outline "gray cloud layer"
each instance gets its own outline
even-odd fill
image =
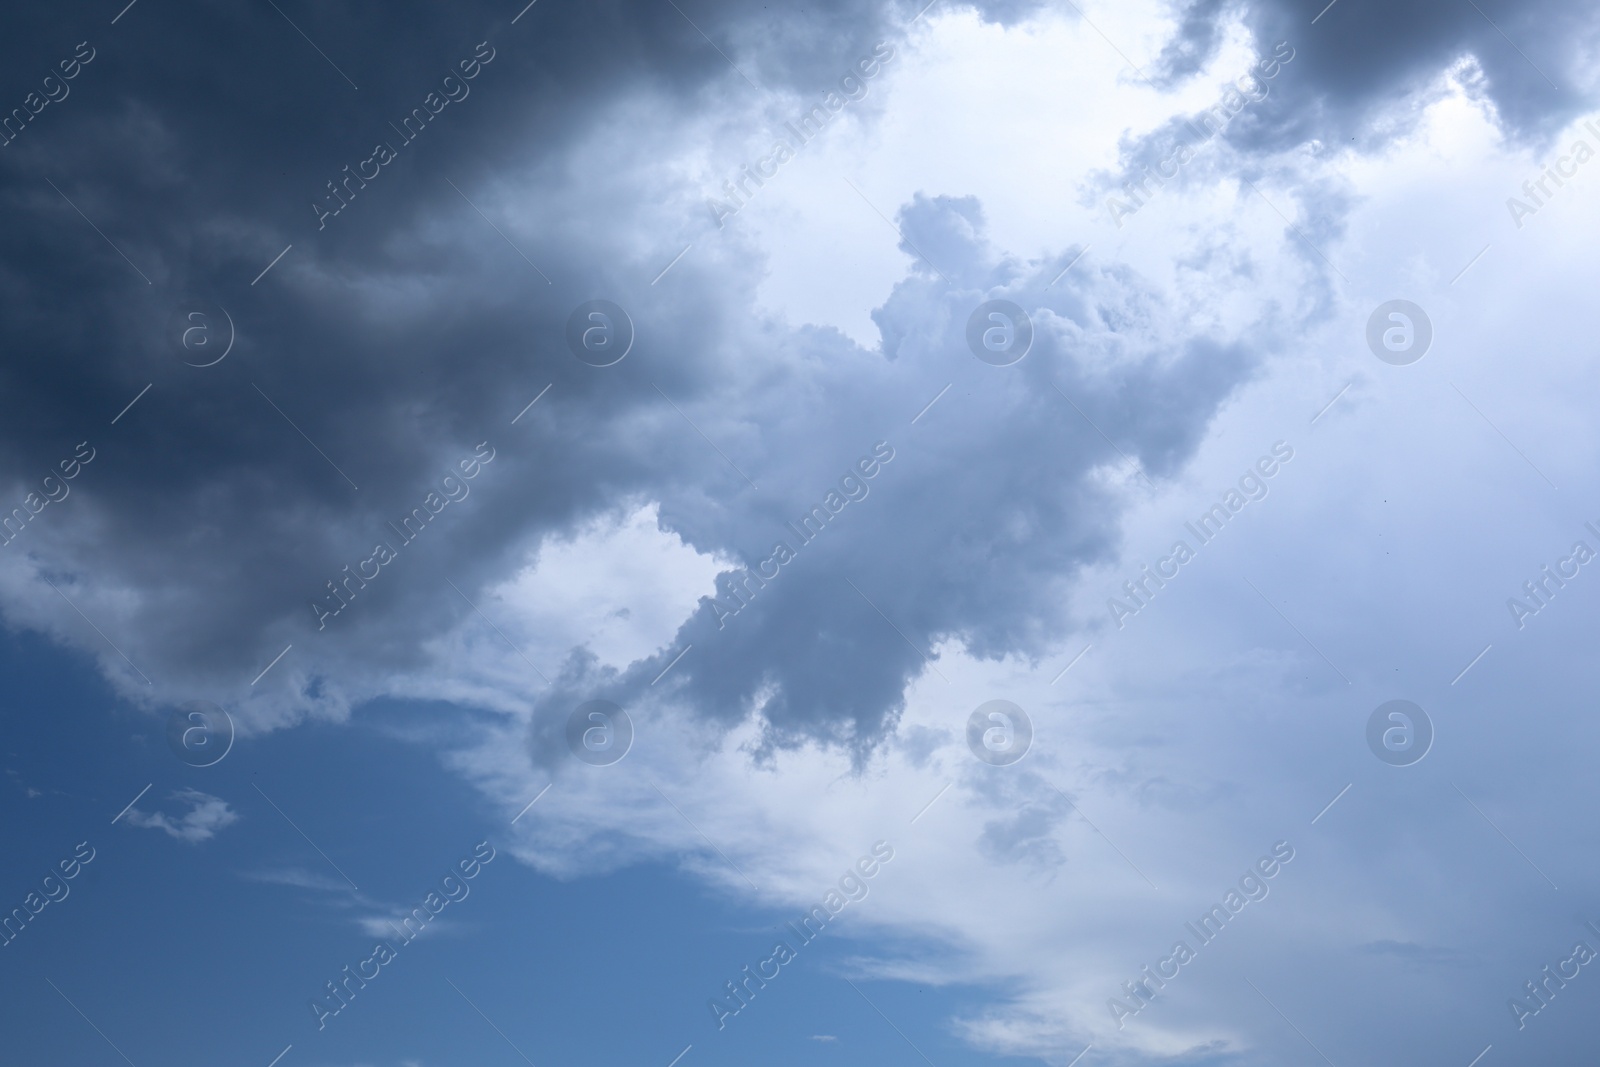
[[[146,4],[110,26],[77,10],[18,11],[0,49],[9,71],[45,71],[87,37],[96,57],[0,156],[0,194],[11,221],[0,240],[7,361],[0,449],[21,493],[83,439],[99,451],[74,488],[7,548],[14,624],[48,626],[102,655],[109,672],[139,682],[31,573],[51,578],[156,682],[156,694],[236,692],[290,640],[299,646],[280,674],[301,704],[337,706],[382,690],[384,676],[414,664],[420,646],[470,612],[443,579],[471,594],[517,567],[543,538],[642,499],[660,500],[663,524],[695,546],[756,564],[877,440],[896,450],[870,490],[723,628],[705,602],[664,654],[615,675],[576,655],[545,699],[556,710],[587,697],[638,695],[686,642],[697,649],[671,676],[680,697],[722,722],[761,706],[779,743],[814,735],[870,744],[937,641],[956,639],[983,655],[1036,651],[1060,632],[1059,583],[1106,551],[1121,505],[1097,472],[1132,456],[1152,478],[1179,468],[1223,400],[1313,309],[1269,312],[1243,336],[1197,329],[1130,269],[1084,266],[1050,286],[1078,249],[1023,263],[987,247],[980,204],[933,189],[898,212],[913,268],[876,314],[882,350],[867,352],[832,330],[784,327],[752,311],[761,257],[734,235],[710,239],[699,193],[661,165],[722,101],[761,90],[806,97],[910,12],[835,3],[797,13],[751,5],[696,5],[692,15],[740,71],[667,4],[538,5],[513,26],[502,11],[347,5],[293,13],[327,61],[275,13],[230,3],[179,22]],[[1470,51],[1509,130],[1533,137],[1573,109],[1577,90],[1551,87],[1470,7],[1342,2],[1311,28],[1299,8],[1259,3],[1244,13],[1258,41],[1294,40],[1296,83],[1228,134],[1238,152],[1266,155],[1310,138],[1361,139],[1374,113]],[[307,604],[484,440],[497,451],[472,488],[321,634]],[[495,58],[321,231],[310,203],[353,166],[483,40]],[[572,359],[562,341],[567,315],[580,301],[603,296],[628,308],[640,337],[627,361],[601,371]],[[1489,15],[1563,86],[1585,17],[1574,5],[1543,3]],[[1035,351],[1004,371],[976,362],[961,339],[972,307],[1003,295],[1034,313]],[[178,363],[162,335],[187,293],[226,305],[239,333],[230,358],[204,371]],[[1169,81],[1194,71],[1216,48],[1216,5],[1196,4],[1155,73]],[[700,246],[657,285],[650,280],[691,239]],[[909,418],[948,383],[952,391],[913,428]],[[510,419],[548,383],[551,393],[516,427]],[[153,388],[114,428],[109,420],[149,382]],[[754,489],[700,435],[700,430],[762,488]],[[289,243],[295,247],[256,285],[250,281]]]

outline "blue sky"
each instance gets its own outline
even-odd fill
[[[505,844],[511,815],[488,807],[425,746],[396,735],[435,722],[438,709],[388,701],[343,728],[314,728],[315,745],[279,734],[210,768],[183,770],[138,713],[84,675],[82,661],[23,638],[7,651],[6,684],[30,721],[8,737],[7,767],[23,767],[6,793],[7,855],[16,902],[82,840],[95,856],[7,949],[4,991],[18,1018],[35,1020],[12,1036],[14,1055],[88,1063],[120,1061],[108,1041],[134,1062],[268,1061],[287,1046],[301,1064],[521,1063],[506,1037],[536,1063],[586,1059],[668,1061],[687,1045],[698,1062],[736,1063],[757,1054],[799,1064],[915,1054],[842,977],[862,938],[846,918],[801,949],[797,961],[720,1031],[705,1002],[762,957],[803,909],[760,908],[715,892],[666,864],[641,864],[606,878],[563,881],[545,877],[501,853],[467,884],[471,887],[321,1030],[307,1003],[341,968],[371,954],[374,938],[356,924],[359,916],[403,913],[481,840]],[[144,808],[182,812],[162,795],[189,788],[225,798],[239,822],[197,846],[161,832],[111,824],[123,804],[153,779]],[[980,1062],[985,1058],[940,1034],[934,1020],[960,1000],[948,990],[862,980],[862,990],[944,1062]],[[321,857],[254,789],[260,786],[329,856]],[[51,713],[70,703],[73,717]]]
[[[1600,491],[1590,315],[1600,151],[1595,12],[1575,2],[1200,1],[750,4],[726,0],[429,6],[226,3],[184,13],[146,1],[8,12],[0,45],[16,111],[0,138],[0,804],[0,907],[37,913],[0,950],[8,1047],[31,1062],[443,1067],[457,1063],[1041,1063],[1054,1067],[1390,1063],[1454,1067],[1591,1063],[1600,912],[1593,756]],[[312,1002],[346,965],[380,969],[322,1028]],[[197,706],[234,737],[219,760],[176,745]],[[438,917],[382,964],[362,964],[414,907]],[[769,982],[734,1015],[726,986],[750,967]],[[830,921],[803,947],[790,928],[818,905]]]

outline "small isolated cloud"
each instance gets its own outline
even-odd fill
[[[400,923],[410,914],[401,912],[391,917],[376,915],[361,917],[356,920],[358,926],[368,936],[380,939],[394,937],[401,928]],[[431,929],[428,925],[410,936],[414,937]]]
[[[427,934],[431,936],[459,934],[472,929],[473,925],[467,922],[449,921],[420,907],[410,909],[397,905],[386,905],[380,913],[357,917],[354,923],[367,935],[378,939],[400,937],[408,941]],[[426,921],[418,919],[419,910],[430,917]]]
[[[138,827],[159,829],[180,840],[195,844],[209,840],[220,830],[236,821],[238,816],[223,799],[192,789],[182,789],[171,794],[171,798],[189,805],[189,810],[176,820],[161,812],[147,814],[135,808],[129,810],[126,819],[129,824]]]
[[[827,1043],[837,1042],[837,1037],[833,1035],[819,1034],[815,1034],[810,1036],[810,1040]]]

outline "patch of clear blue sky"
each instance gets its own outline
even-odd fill
[[[363,708],[349,726],[303,726],[237,745],[216,767],[188,768],[167,750],[161,721],[118,702],[85,660],[25,635],[0,639],[0,724],[6,780],[0,791],[0,904],[9,912],[81,841],[91,842],[97,856],[0,956],[0,998],[14,1022],[5,1033],[6,1060],[22,1063],[121,1064],[108,1039],[137,1067],[209,1067],[221,1063],[264,1066],[291,1043],[279,1066],[523,1064],[507,1037],[536,1065],[617,1064],[664,1067],[689,1044],[681,1065],[922,1063],[921,1057],[842,978],[848,958],[887,948],[859,938],[847,912],[719,1033],[706,1001],[744,966],[767,956],[788,911],[750,908],[661,863],[565,882],[545,877],[508,855],[507,812],[494,811],[426,746],[397,739],[380,724],[461,716],[461,710],[390,704]],[[449,866],[487,837],[501,852],[470,884],[470,896],[444,908],[438,931],[409,944],[320,1033],[307,1001],[344,967],[370,956],[375,939],[354,922],[388,904],[417,904]],[[881,982],[857,983],[938,1067],[987,1062],[955,1039],[946,1022],[976,991]],[[170,793],[192,788],[225,799],[240,819],[200,845],[111,819],[149,782],[140,810],[182,812]],[[364,903],[253,786],[262,788],[360,888]],[[295,869],[329,881],[329,888],[303,889],[250,876]],[[505,1035],[498,1034],[448,982],[454,982]],[[64,1001],[69,996],[105,1037]]]

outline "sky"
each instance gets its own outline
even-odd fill
[[[1446,1067],[1592,1063],[1600,964],[1594,634],[1600,612],[1600,457],[1590,295],[1600,211],[1600,14],[1571,0],[1184,0],[747,4],[716,0],[406,4],[67,2],[0,15],[0,337],[0,987],[8,1055],[32,1063],[392,1067],[522,1064],[1162,1067],[1383,1063]]]

